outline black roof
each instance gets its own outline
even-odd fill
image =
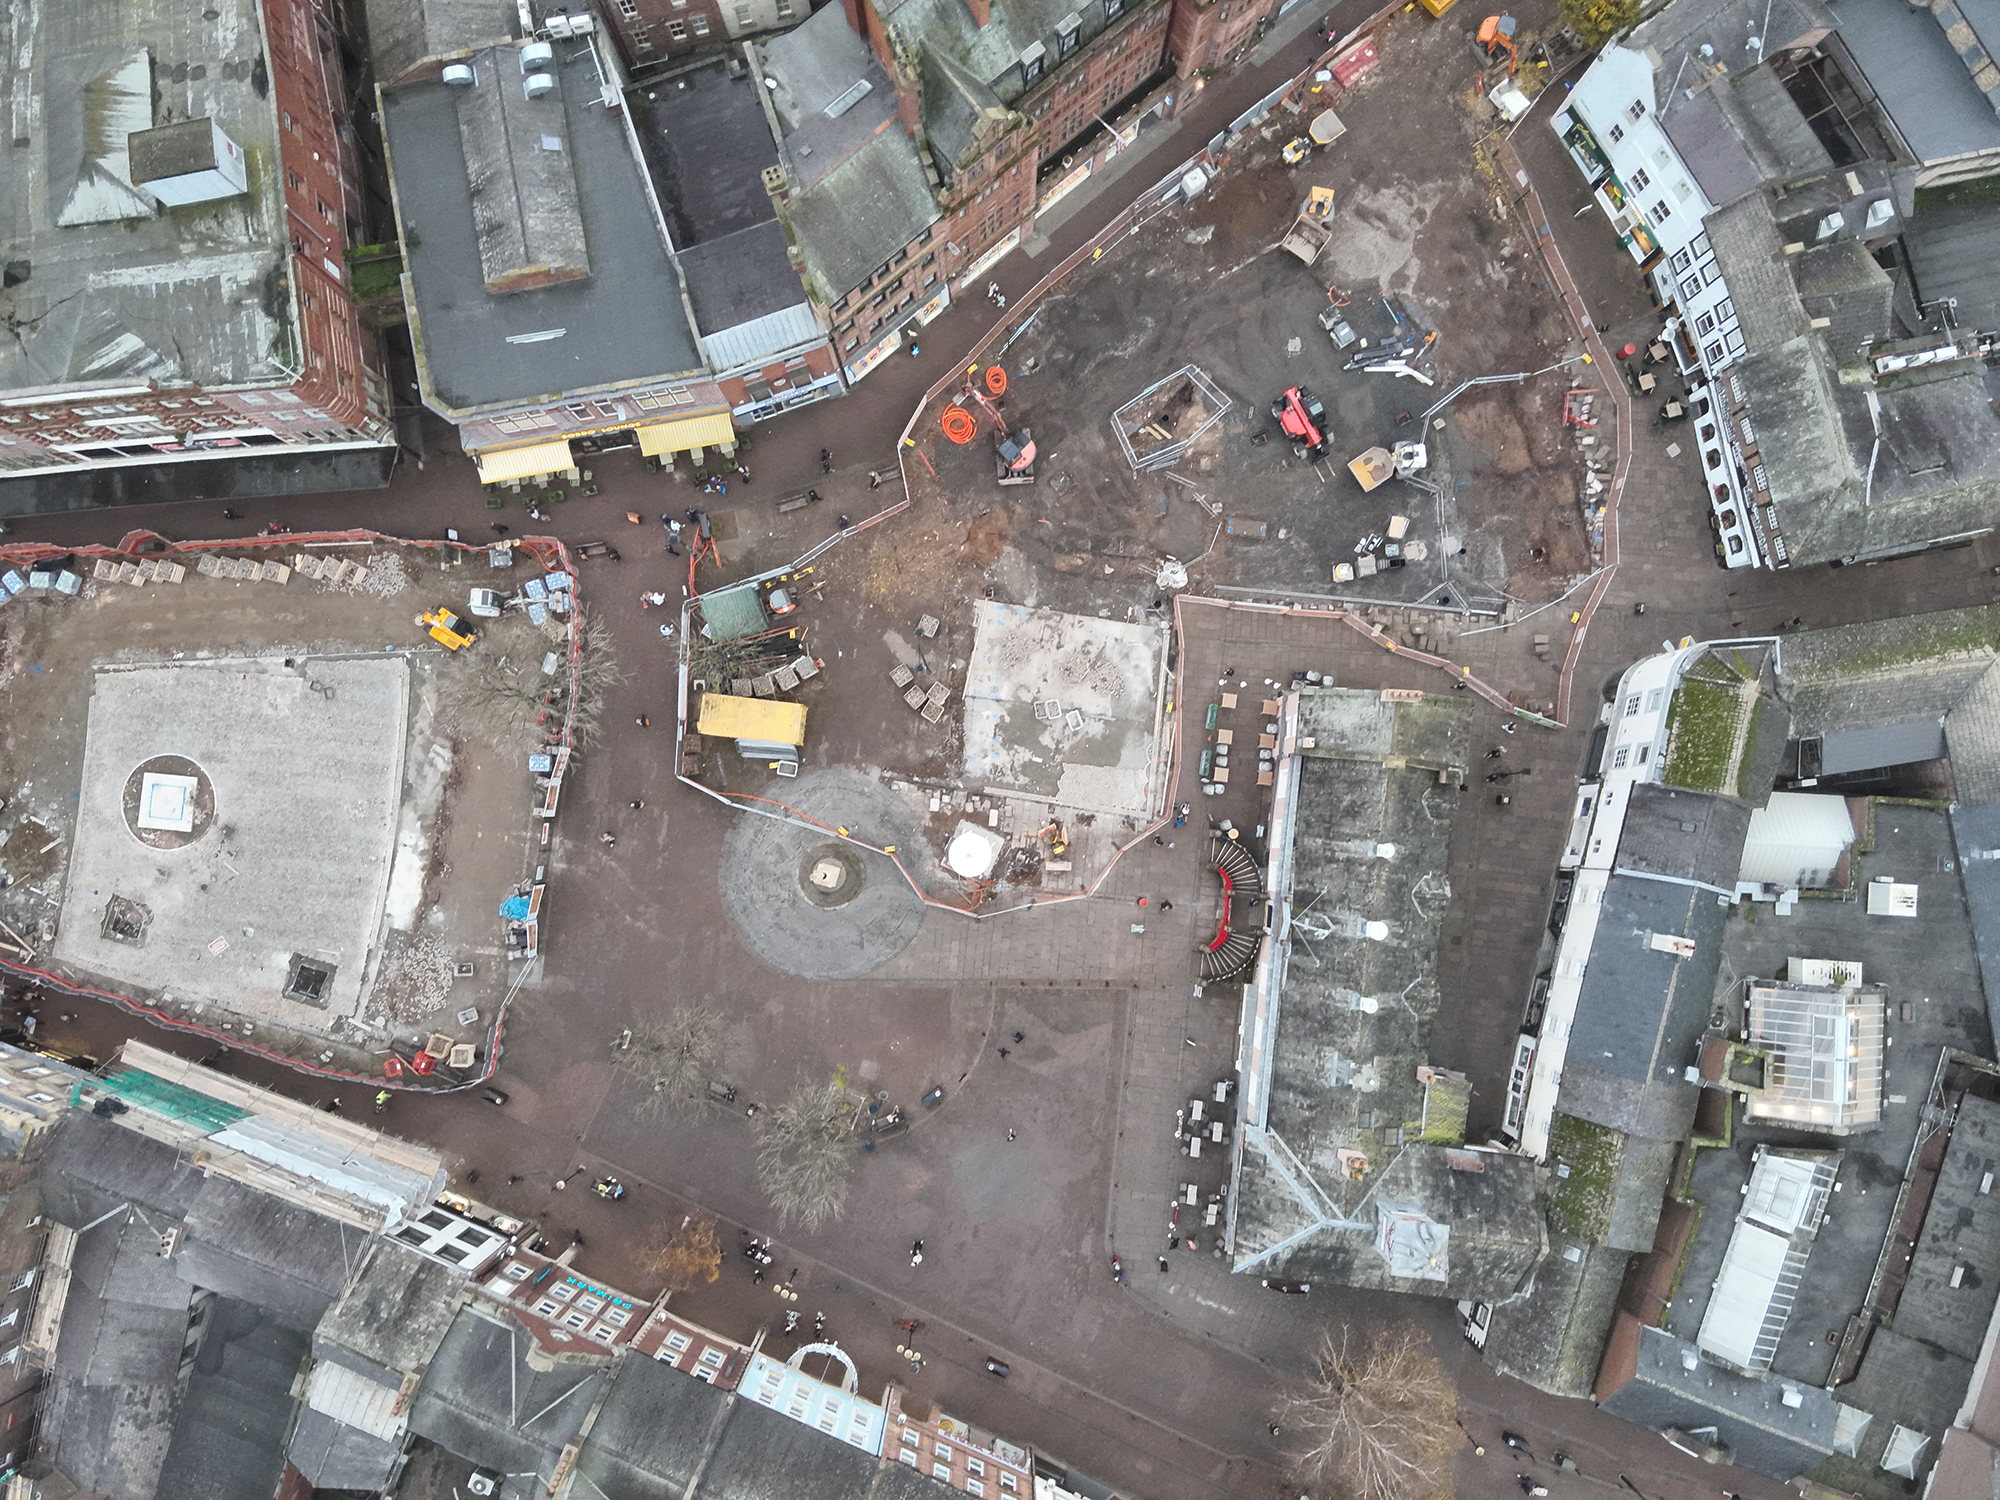
[[[608,1376],[609,1357],[567,1361],[540,1370],[528,1361],[533,1342],[524,1330],[468,1308],[460,1312],[433,1358],[410,1407],[409,1430],[466,1461],[517,1476],[533,1473],[544,1485],[554,1478],[554,1467],[564,1447],[576,1435]]]
[[[210,1319],[159,1476],[154,1500],[268,1500],[278,1491],[287,1455],[287,1441],[294,1404],[291,1389],[308,1350],[308,1336],[256,1308],[224,1297],[211,1307]]]
[[[1647,782],[1632,787],[1617,849],[1616,868],[1731,888],[1735,882],[1750,821],[1750,808],[1730,799]]]
[[[1950,809],[1950,823],[1958,855],[1992,1034],[2000,1037],[2000,858],[1993,857],[1994,851],[2000,851],[2000,803],[1972,805],[1958,803]]]
[[[1657,1140],[1682,1139],[1691,1125],[1698,1089],[1683,1078],[1708,1021],[1720,962],[1726,907],[1712,889],[1620,873],[1608,882],[1569,1038],[1559,1104],[1563,1112],[1606,1127]],[[1650,946],[1655,933],[1692,939],[1695,953],[1686,959]]]

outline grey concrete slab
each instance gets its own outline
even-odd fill
[[[314,661],[309,671],[262,658],[100,668],[90,704],[77,825],[56,958],[77,970],[114,980],[122,988],[212,1005],[239,1016],[319,1029],[357,1011],[385,907],[398,829],[409,691],[408,662],[399,657]],[[142,764],[159,755],[190,759],[212,788],[213,818],[192,842],[177,848],[142,842],[127,825],[127,783]],[[285,996],[289,967],[296,953],[323,960],[334,969],[319,1008]],[[106,903],[116,895],[150,912],[140,944],[114,940],[102,932]]]
[[[1086,617],[986,600],[976,606],[976,638],[964,688],[965,775],[974,781],[1031,794],[1067,808],[1142,817],[1155,810],[1161,763],[1160,726],[1165,706],[1167,633],[1163,625]]]

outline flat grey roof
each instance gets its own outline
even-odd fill
[[[840,7],[825,6],[794,30],[760,45],[758,73],[776,82],[768,97],[783,137],[785,158],[796,188],[784,211],[811,271],[829,299],[846,293],[940,217],[917,151],[898,121],[893,86],[869,47],[851,30]],[[865,83],[867,91],[830,117],[826,111]]]
[[[0,259],[32,263],[30,280],[0,294],[0,309],[15,332],[0,344],[0,391],[69,386],[101,389],[151,380],[219,386],[291,383],[272,351],[287,343],[294,313],[285,273],[289,253],[275,104],[251,82],[264,73],[258,0],[212,0],[220,19],[203,20],[201,5],[102,5],[83,0],[0,6],[0,91],[12,104],[16,147],[0,153]],[[125,135],[155,126],[157,108],[178,117],[213,116],[251,158],[264,162],[249,194],[160,213],[129,184]]]
[[[1930,10],[1913,7],[1904,0],[1831,0],[1829,8],[1837,20],[1839,32],[1897,129],[1920,162],[1936,162],[1958,155],[2000,148],[2000,117],[1977,89],[1964,62],[1954,52]]]
[[[407,291],[429,396],[451,413],[469,413],[538,403],[547,392],[580,393],[689,374],[702,366],[672,259],[663,241],[621,115],[600,105],[596,70],[574,45],[559,48],[555,68],[591,274],[586,278],[531,290],[499,294],[487,292],[453,89],[432,80],[382,90],[383,123],[406,250]],[[519,88],[519,64],[511,52],[480,55],[478,66],[499,70],[501,86]],[[555,336],[522,344],[510,338],[559,331]]]
[[[1697,1358],[1690,1370],[1682,1358],[1694,1346],[1651,1325],[1639,1328],[1636,1368],[1629,1380],[1601,1397],[1600,1408],[1656,1431],[1672,1425],[1687,1431],[1718,1424],[1737,1465],[1779,1479],[1790,1479],[1832,1450],[1836,1412],[1835,1398],[1816,1386],[1793,1386],[1802,1399],[1798,1408],[1784,1405],[1786,1381],[1745,1376]]]
[[[1862,902],[1806,900],[1783,919],[1730,920],[1724,946],[1725,972],[1740,976],[1778,974],[1793,955],[1861,962],[1867,984],[1888,989],[1890,1037],[1882,1086],[1886,1098],[1879,1127],[1840,1137],[1842,1188],[1814,1239],[1798,1310],[1788,1324],[1773,1363],[1773,1374],[1816,1387],[1829,1380],[1834,1354],[1824,1335],[1866,1301],[1943,1047],[1989,1056],[1992,1031],[1979,996],[1971,927],[1960,891],[1948,814],[1936,808],[1878,804],[1875,814],[1876,846],[1854,856],[1858,882],[1884,875],[1920,884],[1919,910],[1914,920],[1869,917]],[[1691,1340],[1700,1326],[1757,1147],[1826,1143],[1783,1122],[1746,1121],[1738,1111],[1728,1148],[1701,1150],[1695,1159],[1689,1195],[1709,1208],[1691,1244],[1667,1326]],[[1741,1026],[1741,984],[1729,987],[1730,1025]],[[1912,1018],[1900,1019],[1906,1001]]]

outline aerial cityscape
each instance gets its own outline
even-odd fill
[[[2000,1460],[2000,0],[955,0],[38,0],[4,9],[0,395],[0,1477],[13,1500],[1157,1500],[1995,1500]]]

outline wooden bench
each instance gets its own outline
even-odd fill
[[[789,497],[779,502],[778,507],[778,513],[782,515],[804,508],[811,503],[810,497],[802,494]]]

